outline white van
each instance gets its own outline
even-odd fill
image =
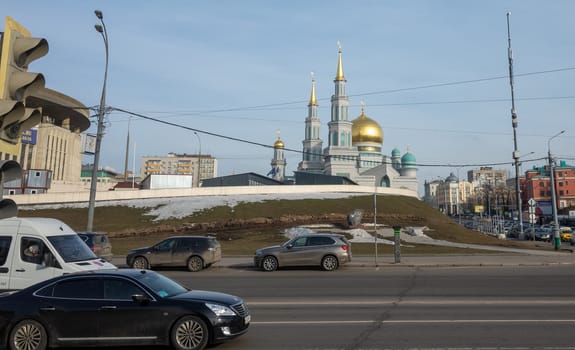
[[[91,250],[69,226],[57,219],[45,218],[24,218],[14,217],[0,220],[0,290],[16,290],[25,288],[36,283],[56,276],[79,271],[103,269],[117,269],[114,265],[96,256]]]

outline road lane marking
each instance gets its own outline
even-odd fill
[[[401,325],[406,324],[435,324],[466,323],[470,324],[487,323],[493,323],[495,324],[504,323],[508,324],[513,323],[543,323],[547,324],[556,323],[575,323],[575,319],[551,319],[547,320],[535,319],[473,319],[463,319],[459,320],[453,319],[447,320],[387,320],[383,321],[379,320],[342,320],[338,321],[330,320],[291,321],[252,321],[251,325],[332,325],[355,324],[367,324],[371,323],[386,324],[392,325],[397,324]]]
[[[554,300],[528,299],[499,300],[462,300],[444,299],[422,300],[399,300],[395,299],[385,300],[363,300],[359,301],[339,300],[291,300],[269,301],[254,301],[244,298],[248,306],[332,306],[336,305],[341,306],[359,306],[382,305],[394,305],[394,304],[409,305],[497,305],[575,305],[575,300],[556,299]]]

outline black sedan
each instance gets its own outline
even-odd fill
[[[1,346],[16,350],[39,350],[51,347],[167,345],[179,350],[202,350],[209,344],[221,343],[247,332],[250,322],[250,314],[243,300],[231,295],[206,291],[190,290],[161,274],[149,270],[119,269],[115,270],[103,270],[64,275],[42,282],[20,291],[0,294],[0,318]]]

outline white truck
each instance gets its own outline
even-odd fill
[[[0,290],[16,290],[25,288],[39,282],[56,276],[79,271],[106,269],[116,269],[114,265],[96,256],[74,231],[68,225],[56,219],[46,218],[28,218],[12,217],[10,218],[0,219]]]

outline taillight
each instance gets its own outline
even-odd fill
[[[347,251],[349,248],[349,246],[347,245],[342,245],[342,249],[345,251]]]

